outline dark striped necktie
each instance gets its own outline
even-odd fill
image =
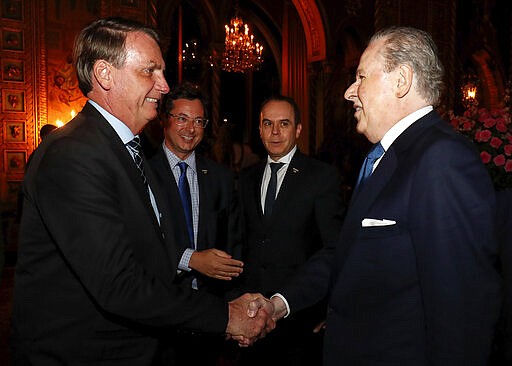
[[[132,153],[133,154],[133,158],[138,169],[140,173],[144,183],[147,187],[147,179],[144,172],[144,168],[143,159],[140,151],[141,149],[140,140],[139,136],[135,136],[133,139],[126,144]]]

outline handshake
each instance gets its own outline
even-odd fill
[[[247,293],[234,300],[229,303],[229,319],[226,331],[228,337],[238,342],[239,346],[244,347],[250,346],[257,340],[264,337],[275,328],[277,320],[285,316],[287,311],[285,303],[280,297],[274,296],[270,300],[259,294],[251,294]]]

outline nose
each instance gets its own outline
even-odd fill
[[[184,124],[184,128],[188,130],[190,133],[194,132],[196,128],[195,123],[193,119],[189,119],[185,125]]]
[[[170,90],[170,88],[164,76],[162,74],[157,80],[155,87],[157,91],[161,93],[162,94],[167,94]]]
[[[344,94],[344,98],[349,101],[354,101],[353,98],[354,100],[357,96],[357,89],[356,82],[354,82],[348,87]]]
[[[279,134],[280,130],[280,128],[279,123],[272,123],[272,134],[276,135]]]

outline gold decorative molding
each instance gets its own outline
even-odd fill
[[[35,31],[34,50],[33,54],[37,54],[37,62],[35,59],[35,75],[39,76],[33,79],[33,89],[37,96],[37,100],[34,105],[34,114],[35,119],[31,131],[33,133],[32,138],[34,148],[36,147],[38,139],[38,132],[41,127],[48,122],[48,109],[47,66],[46,30],[46,2],[42,0],[39,0],[35,10],[37,15],[35,18]]]
[[[301,20],[304,30],[307,46],[307,59],[308,63],[319,61],[323,61],[326,57],[326,43],[324,25],[317,6],[314,0],[292,0]]]

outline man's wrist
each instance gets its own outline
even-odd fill
[[[269,298],[274,306],[274,316],[277,320],[279,319],[288,317],[290,313],[290,308],[288,303],[284,296],[278,293],[276,293]]]
[[[191,257],[195,251],[194,249],[188,248],[186,248],[182,256],[178,265],[178,269],[189,272],[193,270],[189,266]]]

